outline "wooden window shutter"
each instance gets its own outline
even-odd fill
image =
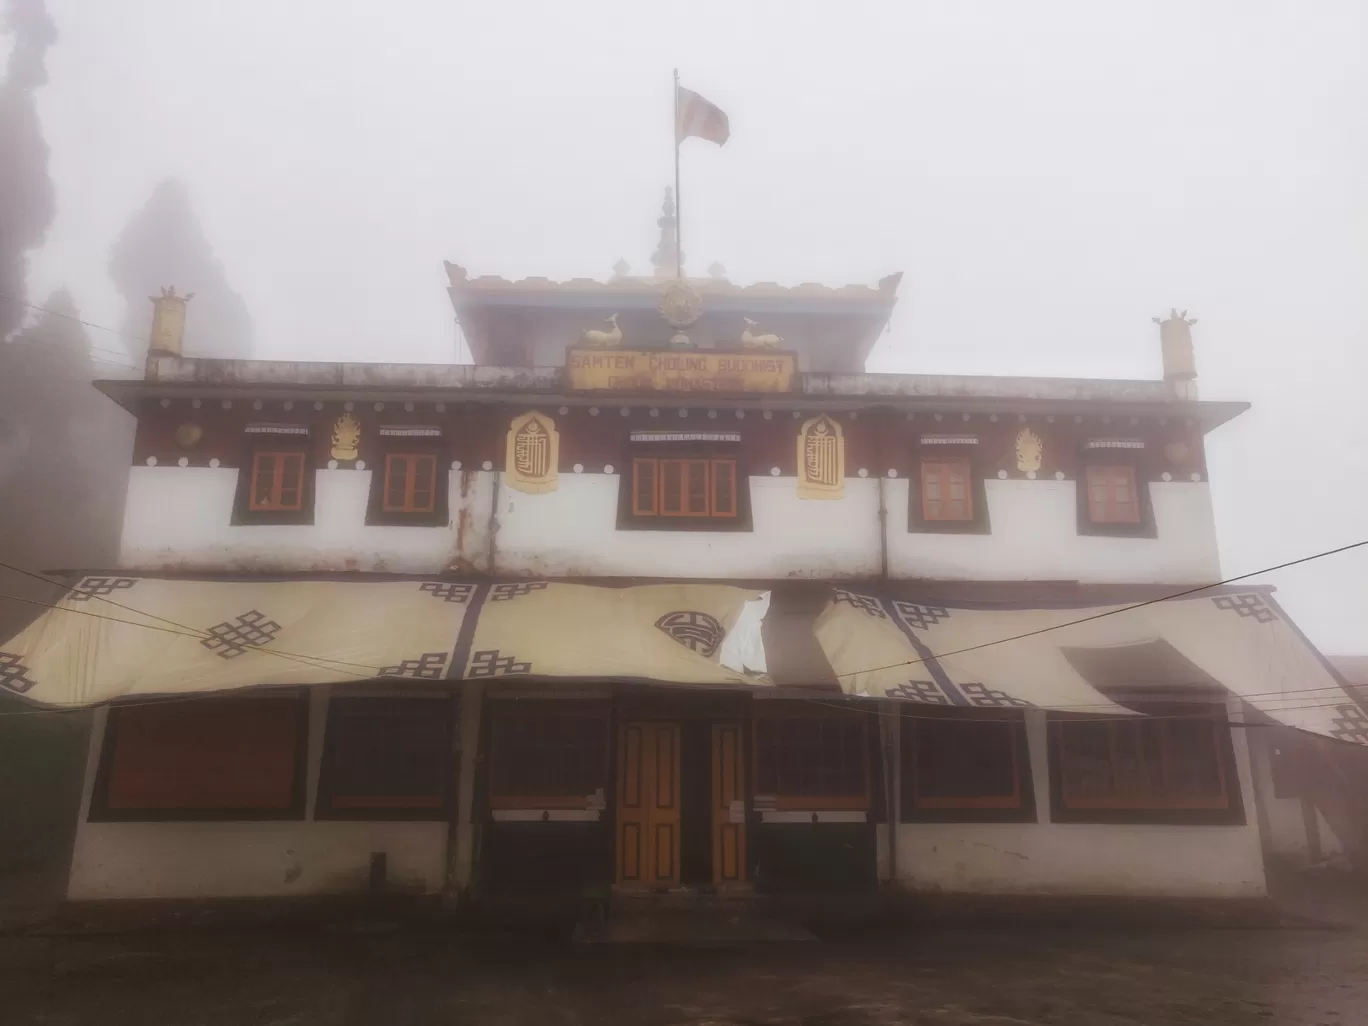
[[[654,516],[658,514],[657,494],[659,471],[657,459],[639,458],[633,460],[633,515],[638,516]]]

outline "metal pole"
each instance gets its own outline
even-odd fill
[[[677,67],[673,72],[674,88],[674,158],[676,221],[676,261],[677,277],[682,280],[683,276],[682,257],[682,206],[680,190],[679,84],[679,75]]]

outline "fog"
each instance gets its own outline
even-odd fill
[[[49,82],[37,95],[56,188],[57,216],[30,268],[29,301],[68,286],[86,320],[114,328],[126,315],[109,273],[111,244],[162,178],[180,177],[229,282],[249,308],[260,359],[447,361],[463,357],[444,287],[443,258],[484,275],[606,278],[619,257],[647,273],[662,193],[671,176],[670,71],[730,114],[732,140],[722,149],[691,139],[683,152],[683,251],[694,274],[718,260],[734,281],[865,283],[904,270],[898,309],[869,366],[874,371],[1126,377],[1159,376],[1158,333],[1150,318],[1175,306],[1194,315],[1202,397],[1252,400],[1255,408],[1208,439],[1224,572],[1235,575],[1366,537],[1368,427],[1358,399],[1368,365],[1364,286],[1368,278],[1367,8],[1357,0],[1116,4],[704,3],[251,3],[49,0],[61,36],[48,55]],[[1330,653],[1368,652],[1368,557],[1362,549],[1269,578],[1312,639]],[[115,351],[137,343],[92,328],[91,343]],[[194,320],[190,334],[212,349],[215,325]]]

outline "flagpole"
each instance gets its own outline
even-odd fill
[[[679,74],[676,67],[673,72],[674,90],[674,121],[673,132],[675,136],[674,155],[676,238],[676,259],[677,277],[683,280],[682,253],[682,209],[680,189],[680,148],[679,125]]]

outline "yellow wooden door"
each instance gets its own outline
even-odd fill
[[[629,886],[652,887],[674,886],[679,884],[679,727],[677,723],[633,722],[624,724],[621,730],[618,753],[617,852],[617,882]]]
[[[741,724],[715,724],[712,728],[712,859],[714,884],[737,883],[745,881],[745,793]]]

